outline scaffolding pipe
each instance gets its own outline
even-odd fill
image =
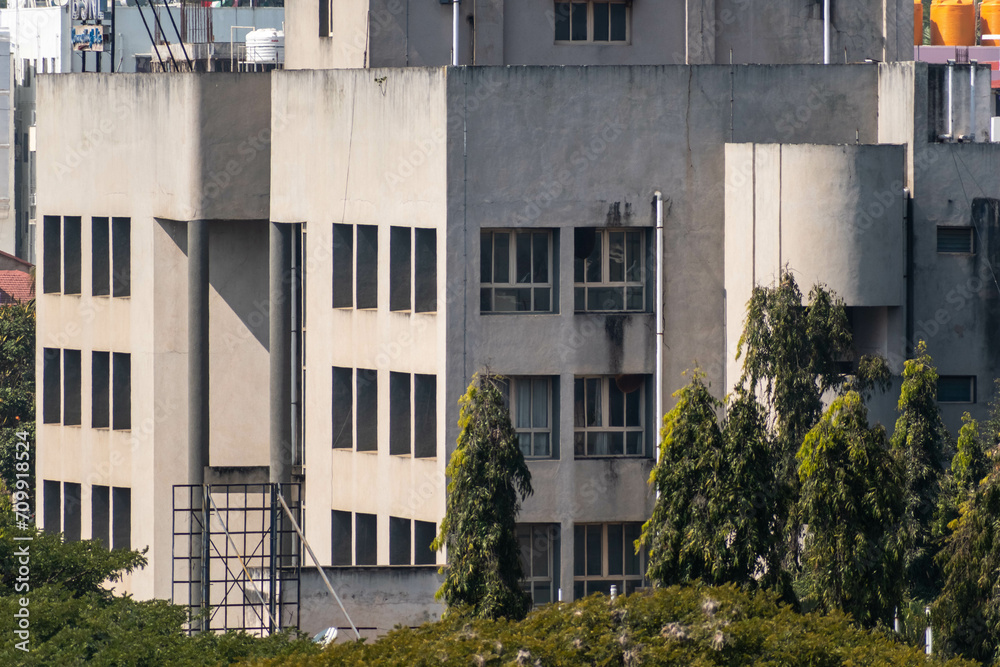
[[[452,66],[459,66],[459,40],[460,18],[460,0],[453,0],[453,25]]]
[[[975,94],[976,82],[975,78],[977,61],[973,59],[970,63],[970,81],[969,104],[969,123],[970,127],[969,132],[970,141],[975,141],[976,135],[976,117]]]
[[[654,295],[655,327],[656,336],[655,341],[655,370],[654,374],[655,390],[655,396],[654,407],[656,411],[654,425],[657,433],[662,425],[663,413],[662,385],[663,381],[663,347],[664,329],[662,301],[663,297],[663,237],[664,233],[663,220],[663,201],[662,194],[658,189],[654,194],[656,202],[655,258],[656,276],[656,287]],[[657,463],[659,459],[659,447],[657,443],[654,453],[654,459]]]
[[[830,64],[830,25],[831,21],[830,14],[830,0],[824,0],[824,4],[823,8],[824,14],[824,64]]]
[[[299,526],[297,521],[285,501],[282,495],[278,493],[277,497],[284,510],[291,521],[293,527],[316,567],[327,588],[335,599],[355,634],[357,639],[361,639],[360,634],[346,610],[340,598],[334,589]]]

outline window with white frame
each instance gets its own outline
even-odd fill
[[[598,592],[608,595],[612,585],[616,586],[619,594],[630,594],[643,585],[647,562],[645,552],[637,553],[634,545],[641,533],[641,523],[580,524],[574,525],[574,600]]]
[[[626,0],[591,0],[582,2],[554,2],[554,35],[556,43],[570,43],[621,44],[628,43],[630,36],[630,2]]]
[[[643,426],[644,400],[644,378],[640,375],[624,375],[620,376],[578,377],[574,382],[574,451],[576,457],[609,456],[644,456],[644,430]]]
[[[553,233],[549,230],[482,230],[481,235],[481,312],[552,312],[554,308],[553,287]]]
[[[537,606],[556,601],[559,582],[559,524],[518,524],[517,531],[522,571],[521,589],[531,595],[533,605]]]
[[[644,286],[645,266],[645,231],[639,230],[577,228],[575,232],[574,255],[574,309],[578,312],[602,312],[643,311],[647,309]]]
[[[552,379],[548,377],[537,377],[524,376],[508,378],[502,385],[504,400],[510,411],[513,425],[523,455],[527,458],[546,458],[552,456],[552,410],[553,402]]]

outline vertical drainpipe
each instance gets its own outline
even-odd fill
[[[270,434],[270,483],[283,483],[291,482],[292,457],[291,444],[292,375],[291,333],[291,225],[271,222],[269,226],[269,350],[270,390],[269,394]]]
[[[659,455],[659,449],[658,436],[663,417],[662,383],[663,379],[663,344],[664,330],[662,301],[663,297],[663,207],[662,194],[658,189],[654,194],[656,202],[655,258],[656,284],[654,299],[654,313],[656,325],[655,354],[655,370],[654,375],[655,391],[654,408],[656,413],[654,423],[654,461],[658,463]]]
[[[954,60],[948,60],[947,69],[947,131],[946,136],[949,141],[953,139],[953,126],[954,122],[953,103],[953,88]]]
[[[830,64],[830,0],[824,0],[824,5],[823,9],[824,13],[824,64]]]
[[[209,525],[205,521],[208,508],[204,491],[205,469],[209,464],[209,277],[209,249],[208,228],[206,220],[191,220],[187,225],[188,263],[188,395],[189,484],[200,486],[192,490],[192,510],[202,511],[201,526]],[[191,560],[191,605],[205,610],[208,601],[207,588],[209,583],[205,574],[207,567],[205,556],[209,540],[204,539],[198,521],[192,521],[191,556],[199,558]]]
[[[969,135],[970,140],[974,142],[976,137],[976,119],[975,96],[975,88],[976,60],[970,60],[970,82],[969,105],[969,122],[970,126]]]
[[[453,29],[452,62],[452,66],[459,66],[459,38],[460,16],[460,0],[453,0]]]

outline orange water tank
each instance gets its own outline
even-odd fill
[[[914,45],[919,46],[923,44],[923,7],[922,0],[914,0]]]
[[[980,26],[981,34],[1000,34],[1000,0],[984,0],[980,6]],[[1000,40],[982,40],[982,46],[1000,46]]]
[[[976,22],[975,5],[973,0],[933,0],[930,9],[931,45],[965,46],[974,46],[976,42]]]

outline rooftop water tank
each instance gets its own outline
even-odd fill
[[[973,0],[933,0],[930,9],[931,45],[964,46],[974,46],[976,42],[976,22],[975,5]]]
[[[284,32],[275,29],[267,28],[252,31],[246,34],[246,61],[252,63],[284,63]]]
[[[923,44],[923,7],[922,0],[914,0],[914,45],[919,46]]]
[[[980,29],[982,35],[995,35],[1000,34],[1000,0],[984,0],[980,6]],[[1000,46],[1000,40],[982,40],[982,46]]]

